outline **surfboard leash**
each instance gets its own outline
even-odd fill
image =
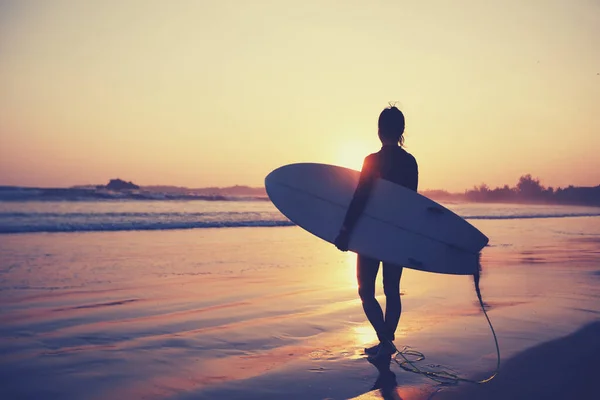
[[[410,349],[407,345],[395,355],[393,359],[399,367],[406,371],[423,375],[440,384],[445,385],[455,385],[461,382],[466,382],[476,384],[483,384],[489,382],[499,374],[501,359],[497,336],[490,319],[486,311],[484,302],[483,301],[479,284],[480,280],[481,268],[479,261],[478,264],[477,273],[473,274],[475,290],[482,310],[492,333],[494,339],[497,356],[497,363],[495,371],[489,377],[479,380],[473,380],[460,377],[449,368],[438,370],[443,367],[438,365],[433,367],[438,369],[437,371],[433,370],[422,370],[414,364],[425,359],[424,354],[415,350]],[[411,361],[407,356],[416,358]],[[399,355],[403,360],[398,359]]]

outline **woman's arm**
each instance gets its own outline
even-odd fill
[[[368,156],[364,161],[358,184],[345,216],[343,224],[335,241],[336,246],[342,251],[346,251],[347,249],[350,236],[360,216],[365,208],[377,176],[376,169],[372,157]]]

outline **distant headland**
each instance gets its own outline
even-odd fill
[[[117,178],[118,179],[111,179],[107,185],[103,186],[102,185],[95,187],[98,189],[104,189],[117,191],[128,190],[139,190],[140,188],[139,186],[134,184],[131,182],[127,182]]]
[[[158,198],[157,196],[163,195],[168,198],[195,198],[220,200],[221,199],[225,200],[229,197],[268,198],[265,189],[238,185],[226,187],[216,187],[194,188],[164,185],[141,186],[129,181],[117,178],[110,180],[108,184],[104,185],[93,185],[75,186],[70,189],[94,189],[98,191],[126,193],[130,195],[152,195],[151,198]]]
[[[433,199],[441,201],[454,201],[500,203],[556,204],[575,205],[600,206],[600,185],[593,187],[578,187],[570,186],[563,188],[544,187],[538,178],[534,178],[529,174],[521,176],[516,186],[512,187],[506,185],[492,189],[488,185],[484,183],[469,190],[465,190],[464,193],[452,193],[442,190],[433,190],[423,191],[422,194]]]
[[[192,188],[165,185],[143,186],[117,178],[111,180],[105,185],[81,185],[68,188],[32,188],[8,186],[0,186],[0,201],[57,200],[65,201],[96,200],[204,200],[212,201],[268,200],[265,188],[244,186]],[[513,188],[506,185],[492,189],[485,183],[460,193],[453,193],[443,190],[425,190],[420,193],[437,201],[446,202],[526,203],[531,204],[552,204],[600,206],[600,185],[593,187],[579,187],[569,186],[565,188],[544,187],[539,180],[529,174],[521,176]]]
[[[0,201],[70,201],[113,200],[191,200],[224,201],[255,200],[262,201],[268,200],[265,188],[256,188],[245,186],[194,188],[171,186],[142,186],[117,178],[111,180],[105,185],[80,185],[67,188],[44,188],[0,186]]]

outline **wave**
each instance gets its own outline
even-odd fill
[[[104,212],[100,213],[80,212],[65,212],[61,213],[53,212],[0,212],[0,218],[27,218],[34,219],[59,217],[68,218],[114,218],[152,218],[156,219],[173,218],[198,218],[202,217],[207,218],[221,217],[238,218],[264,214],[264,212],[231,211],[223,212],[218,211],[214,212]]]
[[[137,230],[144,231],[216,228],[263,227],[279,227],[296,225],[266,203],[248,203],[235,210],[238,206],[227,206],[217,205],[209,206],[201,204],[193,205],[197,210],[178,211],[175,209],[160,211],[154,205],[142,206],[137,204],[132,206],[122,204],[118,210],[106,210],[106,205],[86,212],[86,206],[74,211],[71,207],[51,207],[46,204],[42,206],[38,204],[33,212],[28,210],[29,206],[18,209],[6,208],[0,212],[0,234],[74,232],[131,231]],[[548,210],[536,212],[532,210],[520,212],[492,209],[489,214],[470,213],[464,209],[461,215],[468,220],[503,220],[600,217],[600,211],[588,210],[567,210],[563,209],[551,212]],[[122,208],[136,208],[131,211]],[[219,211],[210,210],[211,206]]]
[[[193,201],[197,200],[208,201],[266,201],[269,199],[265,196],[241,195],[211,194],[179,193],[164,193],[139,190],[135,191],[112,191],[104,189],[90,189],[60,188],[53,189],[8,187],[0,187],[0,201],[13,202],[29,202],[33,201],[48,202],[55,202],[59,201],[72,202],[89,202],[134,201]]]
[[[537,214],[515,215],[481,215],[463,216],[464,219],[469,220],[503,220],[526,219],[537,219],[560,218],[589,217],[600,217],[600,212],[596,213],[567,213],[545,214]]]
[[[63,217],[76,218],[81,217],[94,218],[164,218],[183,217],[192,218],[220,216],[225,213],[219,212],[187,212],[183,213],[175,212],[163,212],[159,213],[145,212],[114,212],[92,213],[81,213],[77,212],[61,213],[35,212],[37,213],[19,212],[0,212],[0,218],[9,218],[13,217],[24,218],[46,218]],[[579,217],[600,217],[600,212],[595,213],[563,213],[545,214],[501,215],[473,215],[461,216],[467,220],[501,220],[524,219],[570,218]],[[242,216],[248,216],[248,214],[259,214],[261,213],[235,212],[230,211],[226,213],[229,217]]]
[[[72,232],[136,231],[176,230],[206,228],[226,228],[249,227],[274,227],[293,226],[293,222],[287,221],[261,220],[255,220],[253,221],[218,221],[208,222],[204,221],[200,222],[137,222],[106,224],[78,224],[70,225],[66,224],[54,225],[14,226],[0,226],[0,234],[33,233],[49,233]]]

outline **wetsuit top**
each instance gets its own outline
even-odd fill
[[[379,152],[371,154],[365,158],[361,172],[358,185],[345,217],[343,227],[351,231],[365,207],[373,186],[377,178],[381,178],[387,180],[417,192],[418,182],[418,166],[415,158],[401,147],[396,145],[384,145]]]

